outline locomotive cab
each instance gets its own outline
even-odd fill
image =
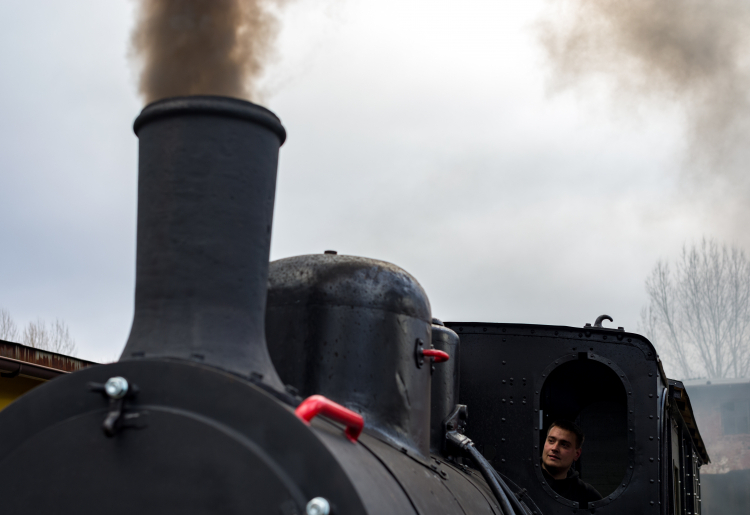
[[[709,459],[695,422],[686,392],[679,382],[667,380],[653,345],[643,336],[615,329],[587,325],[583,328],[538,325],[449,322],[448,326],[461,337],[461,350],[459,402],[470,407],[471,415],[465,433],[473,440],[499,473],[526,487],[543,513],[569,513],[586,509],[600,513],[700,514],[699,467]],[[584,504],[563,497],[554,491],[543,477],[541,459],[547,432],[551,424],[558,419],[568,420],[581,427],[585,435],[581,457],[573,466],[581,479],[595,488],[603,499]]]

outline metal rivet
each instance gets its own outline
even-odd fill
[[[128,381],[124,378],[119,376],[117,376],[108,379],[104,386],[105,391],[108,396],[113,399],[118,399],[122,398],[127,394],[129,387]]]
[[[307,515],[330,515],[330,504],[325,498],[321,497],[315,497],[308,502],[306,506],[306,511]]]

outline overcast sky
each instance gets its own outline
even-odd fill
[[[538,323],[580,326],[604,313],[632,331],[646,300],[644,280],[659,259],[673,259],[684,245],[708,236],[726,237],[684,196],[678,182],[683,144],[681,118],[673,107],[654,103],[637,110],[612,108],[611,98],[595,84],[574,93],[549,94],[546,62],[533,27],[549,6],[544,0],[409,0],[297,0],[285,9],[276,60],[264,80],[265,104],[280,117],[289,135],[281,153],[271,259],[330,250],[391,261],[415,275],[430,296],[434,316],[445,320]],[[127,338],[133,310],[137,166],[137,140],[130,128],[142,105],[136,93],[136,79],[127,57],[135,4],[128,0],[45,1],[5,0],[0,4],[0,302],[22,326],[35,318],[65,320],[79,346],[79,357],[99,361],[116,360]]]

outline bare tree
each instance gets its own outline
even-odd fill
[[[664,359],[677,369],[683,378],[702,376],[713,378],[746,376],[750,370],[750,263],[744,252],[736,247],[719,246],[715,241],[704,239],[700,245],[683,249],[682,255],[672,268],[667,262],[659,262],[645,283],[650,302],[642,311],[640,329],[656,345]]]
[[[4,340],[8,341],[17,342],[19,334],[15,321],[12,318],[8,310],[0,307],[0,340]]]
[[[35,322],[30,322],[24,330],[22,342],[23,344],[31,347],[71,356],[75,355],[77,351],[75,342],[69,333],[69,330],[66,324],[58,319],[54,323],[48,324],[40,319]]]

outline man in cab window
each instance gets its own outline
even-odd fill
[[[561,496],[567,499],[578,502],[581,508],[586,508],[586,503],[602,499],[602,496],[593,487],[580,479],[578,472],[572,469],[573,463],[581,457],[584,435],[580,428],[573,423],[565,420],[557,420],[550,425],[544,445],[542,457],[542,465],[543,475],[552,489]]]

